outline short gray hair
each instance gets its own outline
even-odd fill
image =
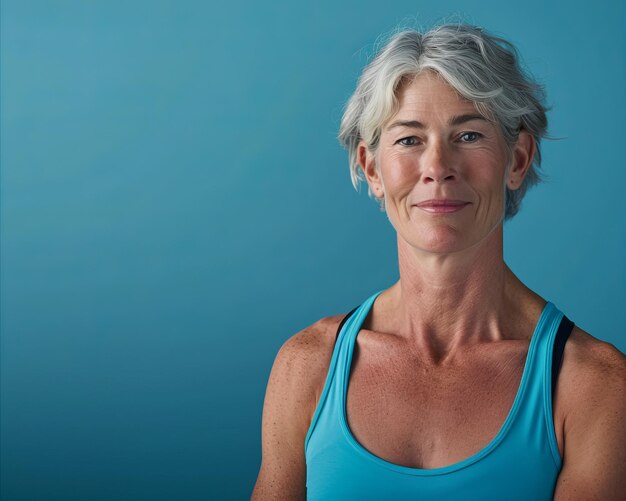
[[[362,72],[356,90],[347,103],[340,126],[339,141],[348,151],[352,183],[357,191],[360,182],[365,180],[358,163],[358,144],[363,140],[372,152],[376,151],[383,126],[398,110],[397,90],[403,81],[425,70],[435,71],[463,97],[473,102],[479,112],[499,125],[509,148],[515,143],[522,129],[533,135],[537,147],[532,163],[521,187],[516,190],[506,189],[505,220],[517,214],[527,189],[541,181],[539,169],[541,161],[540,141],[546,135],[547,121],[543,88],[530,77],[521,67],[516,49],[510,42],[488,33],[482,28],[464,24],[444,24],[424,33],[413,30],[402,31],[392,36]],[[379,200],[384,209],[384,197]],[[374,196],[370,188],[368,194]]]

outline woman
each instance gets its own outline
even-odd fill
[[[344,114],[339,138],[348,150],[353,183],[364,178],[397,232],[400,279],[395,285],[372,296],[347,315],[325,318],[287,340],[277,355],[268,384],[263,416],[263,460],[252,499],[623,499],[625,491],[626,363],[622,353],[577,328],[553,305],[522,284],[503,261],[503,221],[515,215],[527,188],[538,181],[539,145],[547,124],[540,88],[521,71],[512,45],[477,28],[464,25],[444,25],[424,34],[408,31],[395,35],[365,69]]]

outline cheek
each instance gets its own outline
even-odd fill
[[[399,158],[388,161],[381,167],[382,173],[382,177],[385,188],[386,194],[393,198],[404,195],[411,191],[418,180],[418,170],[411,160]]]
[[[477,215],[481,221],[488,222],[499,220],[504,210],[505,202],[505,193],[504,176],[501,174],[496,176],[486,175],[488,176],[479,176],[472,184],[476,187],[475,191],[478,201],[478,206]]]

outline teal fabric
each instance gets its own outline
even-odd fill
[[[552,417],[551,372],[552,351],[556,333],[563,315],[550,301],[545,305],[531,339],[520,385],[510,412],[496,437],[479,452],[462,461],[445,467],[430,469],[417,469],[394,464],[375,456],[358,443],[349,430],[346,417],[345,405],[348,379],[355,341],[361,326],[379,292],[365,301],[344,324],[338,337],[324,389],[305,440],[307,471],[307,498],[311,500],[357,500],[404,499],[436,500],[449,499],[478,500],[502,499],[513,500],[551,500],[561,464]]]

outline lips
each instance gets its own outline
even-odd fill
[[[462,209],[470,203],[461,200],[449,199],[430,199],[416,204],[417,207],[427,212],[434,213],[446,213],[455,212]]]

